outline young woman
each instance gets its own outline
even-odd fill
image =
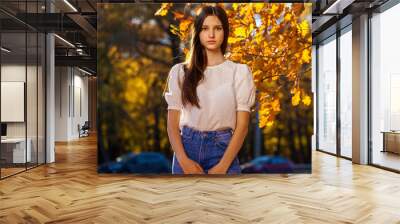
[[[229,29],[228,19],[224,9],[218,6],[204,6],[199,11],[194,20],[191,43],[190,56],[186,63],[175,64],[170,71],[168,81],[168,90],[164,96],[168,104],[168,112],[167,127],[169,139],[174,153],[172,168],[172,174],[240,174],[241,170],[237,155],[247,134],[250,111],[255,101],[255,87],[250,69],[247,65],[235,63],[223,57],[226,52]]]

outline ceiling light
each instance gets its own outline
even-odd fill
[[[78,10],[69,2],[67,1],[69,0],[63,0],[65,4],[67,4],[74,12],[78,12]]]
[[[1,51],[3,51],[7,53],[10,53],[12,51],[4,47],[1,47]]]
[[[75,48],[75,45],[74,45],[65,39],[60,36],[56,34],[54,34],[55,36],[56,37],[68,45],[73,48]]]
[[[92,74],[87,71],[82,69],[78,67],[78,71],[79,70],[84,73],[90,76],[92,76]]]
[[[326,15],[327,14],[342,14],[344,9],[346,8],[354,2],[356,0],[337,0],[325,10],[324,11],[322,14]]]

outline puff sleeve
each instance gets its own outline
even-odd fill
[[[181,110],[183,107],[181,97],[181,89],[179,84],[181,69],[182,71],[182,65],[180,64],[175,64],[171,69],[168,76],[167,87],[165,94],[164,92],[164,97],[168,105],[168,109]]]
[[[250,112],[251,107],[254,105],[255,101],[255,96],[256,90],[252,74],[250,68],[245,64],[239,64],[236,71],[235,78],[235,84],[236,106],[236,110],[239,111],[246,111]]]

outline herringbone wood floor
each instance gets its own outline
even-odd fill
[[[400,223],[400,175],[368,166],[353,165],[350,161],[336,158],[319,152],[313,152],[313,173],[297,175],[259,175],[236,177],[145,177],[114,175],[97,175],[96,170],[96,139],[92,137],[65,144],[56,144],[56,163],[36,168],[4,180],[0,181],[0,223],[180,223],[374,223]]]

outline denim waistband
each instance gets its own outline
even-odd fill
[[[191,137],[194,135],[199,135],[203,136],[212,137],[216,136],[220,134],[231,133],[233,133],[233,129],[231,128],[226,129],[222,130],[212,131],[203,131],[197,130],[193,128],[187,126],[183,126],[182,129],[182,134],[184,134],[190,137]]]

